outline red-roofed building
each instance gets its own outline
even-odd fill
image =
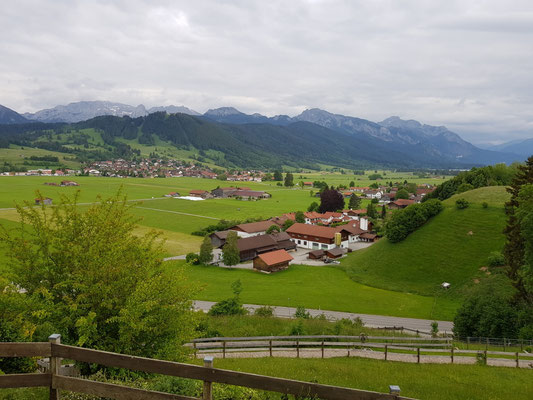
[[[204,198],[202,199],[210,198],[212,197],[211,193],[207,191],[203,190],[191,190],[189,193],[190,196],[195,197]]]
[[[351,232],[341,226],[334,228],[324,226],[296,223],[289,227],[286,231],[291,237],[298,247],[316,250],[320,249],[327,250],[338,246],[343,247],[347,247],[349,242],[349,236]]]
[[[401,209],[405,208],[410,205],[415,203],[415,200],[405,199],[398,199],[394,201],[389,203],[388,206],[391,209]]]
[[[255,258],[253,260],[253,268],[262,271],[270,272],[274,272],[285,269],[289,268],[289,264],[294,258],[284,250],[276,250],[260,254]]]

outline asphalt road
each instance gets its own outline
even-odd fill
[[[414,330],[418,330],[430,333],[432,320],[386,316],[354,313],[312,309],[307,309],[311,316],[316,316],[323,314],[330,320],[338,320],[344,318],[348,318],[353,319],[358,317],[362,320],[365,326],[374,328],[391,327],[402,327]],[[274,310],[274,316],[285,318],[292,318],[297,309],[293,307],[272,306]],[[196,300],[194,304],[195,309],[207,312],[216,302]],[[451,332],[453,328],[453,322],[447,321],[438,321],[440,332]],[[261,305],[244,304],[244,307],[250,310],[254,310]]]

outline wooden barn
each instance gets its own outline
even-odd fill
[[[255,258],[253,260],[253,268],[262,271],[270,272],[274,272],[285,269],[289,268],[289,264],[294,258],[284,250],[282,249],[260,254]]]

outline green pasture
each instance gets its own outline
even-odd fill
[[[321,267],[298,265],[291,265],[290,269],[272,274],[265,274],[251,270],[221,268],[213,266],[188,266],[187,272],[191,280],[200,282],[203,290],[196,296],[198,300],[220,301],[232,296],[231,283],[239,279],[244,287],[240,297],[244,303],[273,305],[294,307],[303,306],[307,308],[416,318],[446,320],[452,320],[459,303],[453,299],[419,295],[410,293],[385,290],[363,285],[352,280],[340,267]],[[169,268],[181,262],[169,262]]]
[[[456,209],[454,198],[447,200],[443,211],[401,242],[392,244],[385,237],[369,248],[349,254],[346,258],[341,261],[341,265],[352,279],[363,284],[384,289],[402,291],[432,296],[439,293],[442,298],[461,297],[461,289],[474,284],[491,272],[479,269],[487,265],[487,258],[492,251],[502,251],[505,239],[502,232],[506,221],[502,203],[506,198],[505,189],[501,187],[488,187],[457,195],[473,201],[469,208],[461,210]],[[451,289],[446,293],[439,287],[442,282],[451,282]],[[491,205],[487,208],[483,208],[478,201],[488,201]]]
[[[533,374],[531,370],[501,367],[489,367],[473,365],[464,365],[414,364],[357,358],[308,359],[275,358],[263,358],[259,359],[215,359],[215,367],[245,372],[255,373],[286,378],[388,393],[389,385],[400,385],[402,396],[420,399],[445,400],[458,399],[456,400],[479,399],[489,400],[506,399],[525,400],[533,397],[533,387],[532,383]]]
[[[34,148],[21,147],[12,145],[10,148],[0,148],[0,161],[19,167],[23,166],[29,169],[36,169],[48,167],[52,169],[62,165],[72,168],[79,168],[79,162],[73,160],[73,156],[69,154]],[[59,158],[59,163],[46,162],[42,161],[34,161],[29,158],[32,156],[36,156],[40,157],[45,156],[55,156]],[[23,163],[27,161],[27,165]]]

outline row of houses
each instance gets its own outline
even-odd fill
[[[216,198],[239,198],[245,200],[253,200],[270,198],[272,196],[268,193],[263,191],[254,191],[249,188],[245,187],[231,187],[221,188],[219,187],[210,191],[202,190],[192,190],[189,192],[189,196],[201,198],[205,199]]]

